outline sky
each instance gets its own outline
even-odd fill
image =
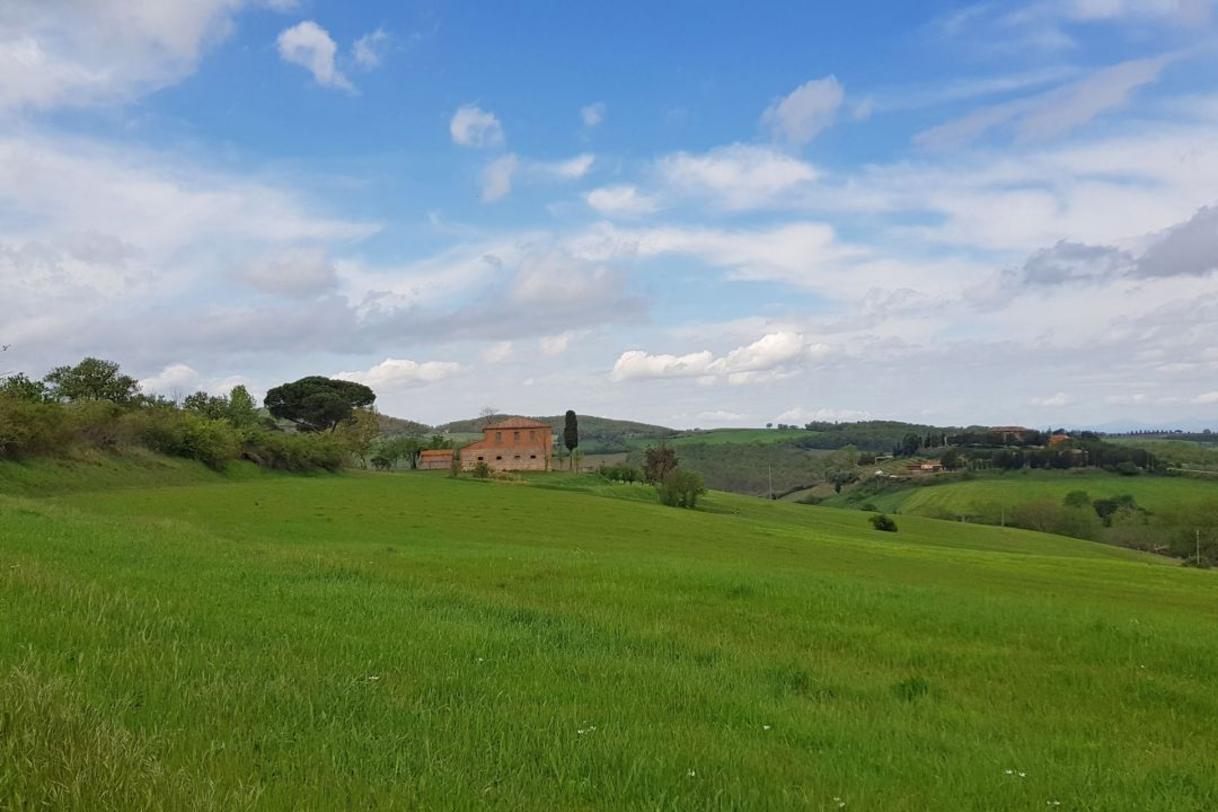
[[[90,354],[117,361],[149,391],[173,397],[246,385],[259,397],[270,386],[316,373],[370,384],[381,412],[434,424],[490,408],[523,415],[575,411],[690,428],[880,418],[944,424],[1218,427],[1218,0],[1011,0],[1007,2],[738,2],[492,3],[392,0],[5,0],[0,5],[0,345],[0,371],[37,375]]]

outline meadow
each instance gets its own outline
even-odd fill
[[[541,475],[513,482],[458,480],[427,473],[294,476],[237,469],[230,477],[178,460],[149,477],[97,476],[66,466],[0,464],[0,548],[0,808],[189,809],[453,808],[1195,810],[1218,808],[1213,756],[1218,736],[1218,579],[1149,555],[1052,536],[900,515],[898,534],[876,532],[863,512],[793,505],[713,492],[697,512],[661,507],[644,486],[605,484],[593,476]]]
[[[982,475],[970,480],[955,479],[940,484],[916,485],[885,493],[866,496],[865,500],[879,510],[943,518],[965,517],[997,523],[1003,510],[1008,513],[1021,504],[1036,500],[1048,500],[1060,503],[1069,492],[1084,491],[1093,499],[1109,498],[1125,494],[1132,495],[1140,506],[1152,511],[1176,511],[1210,503],[1218,505],[1218,482],[1184,477],[1139,476],[1131,477],[1089,469],[1075,471],[1027,471]],[[828,502],[844,504],[852,498],[848,494]]]

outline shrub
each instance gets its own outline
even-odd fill
[[[658,489],[660,503],[670,506],[687,508],[692,509],[696,507],[698,497],[704,494],[706,490],[702,477],[691,471],[679,469],[673,469],[666,474]]]
[[[598,473],[607,480],[628,483],[634,483],[643,479],[642,472],[632,466],[626,465],[603,465],[598,468]]]
[[[347,448],[328,434],[285,433],[266,431],[254,431],[246,435],[242,453],[246,458],[264,467],[297,472],[304,472],[320,470],[337,471],[342,468],[347,457]]]
[[[492,472],[490,466],[484,461],[480,461],[473,466],[472,471],[472,475],[476,478],[481,479],[485,479],[489,478]]]
[[[1076,490],[1066,494],[1063,500],[1064,506],[1072,508],[1082,508],[1091,506],[1091,499],[1086,491]]]
[[[1018,506],[1012,512],[1012,524],[1020,528],[1089,540],[1096,540],[1100,535],[1101,523],[1094,510],[1067,507],[1054,501],[1045,499],[1029,501]]]
[[[1127,460],[1121,462],[1114,466],[1113,470],[1120,475],[1125,476],[1136,476],[1140,474],[1141,470],[1138,465],[1131,461]]]
[[[69,445],[71,439],[63,418],[63,407],[57,404],[40,402],[14,397],[0,397],[0,458],[19,459],[31,456],[63,453]]]
[[[881,513],[870,517],[870,522],[876,530],[886,532],[897,532],[898,528],[896,522],[886,514]]]

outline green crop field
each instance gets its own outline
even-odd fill
[[[0,809],[240,809],[501,808],[508,809],[1205,810],[1218,808],[1218,583],[1213,574],[1112,547],[1019,531],[900,516],[898,534],[875,532],[863,512],[782,504],[713,492],[698,512],[661,507],[643,486],[603,485],[593,476],[539,475],[520,482],[457,480],[426,473],[297,477],[250,473],[230,479],[176,462],[142,481],[99,462],[93,470],[0,465],[0,494],[0,516]]]
[[[1125,476],[1095,471],[1030,471],[985,476],[972,480],[956,480],[941,484],[911,487],[865,499],[880,510],[927,516],[979,516],[995,521],[1002,510],[1008,511],[1020,504],[1034,500],[1046,499],[1059,502],[1071,491],[1085,491],[1094,499],[1128,494],[1133,496],[1139,505],[1149,510],[1172,510],[1208,503],[1218,504],[1218,482],[1182,477]]]

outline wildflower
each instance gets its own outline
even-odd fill
[[[1009,768],[1004,770],[1005,775],[1012,775],[1014,774],[1014,770]]]
[[[767,724],[766,724],[762,726],[763,730],[768,731],[771,729],[771,725]]]
[[[1019,772],[1018,775],[1021,778],[1026,778],[1026,773],[1024,772]]]
[[[371,682],[378,681],[380,680],[380,676],[376,675],[368,675],[366,679]]]
[[[687,771],[687,777],[691,778],[696,777],[696,773],[694,770],[690,769],[688,770]]]

